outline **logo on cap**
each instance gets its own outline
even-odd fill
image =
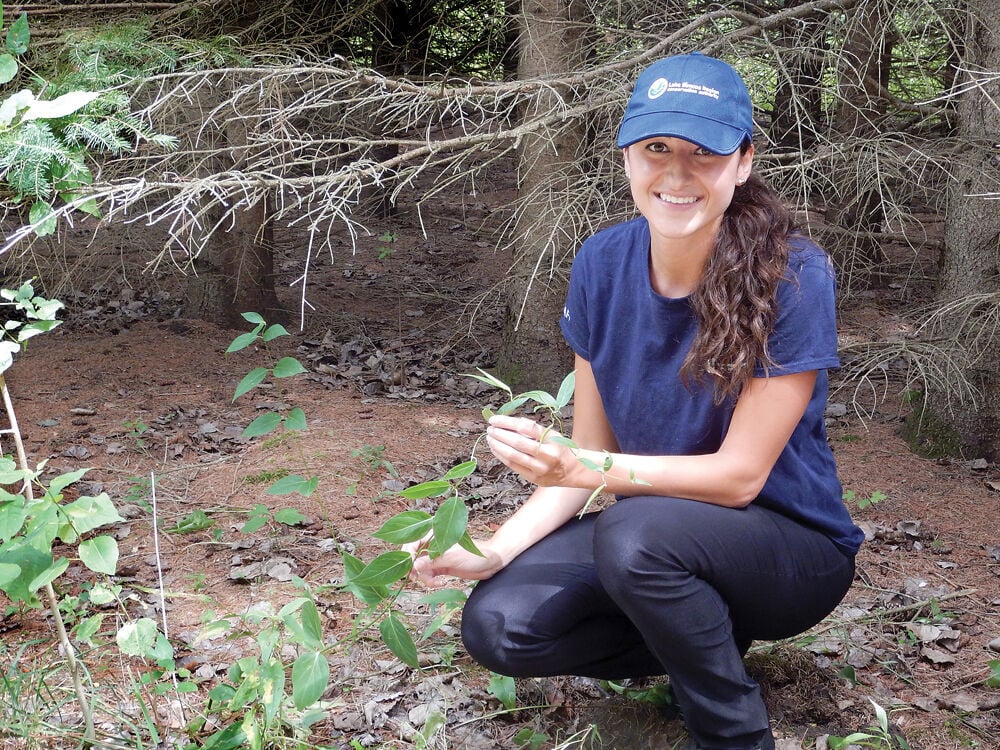
[[[649,99],[656,99],[666,92],[669,87],[669,83],[666,78],[659,77],[649,87],[647,95]]]

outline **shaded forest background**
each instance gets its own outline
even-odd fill
[[[554,322],[575,247],[591,232],[631,211],[611,140],[635,71],[658,56],[697,49],[731,60],[747,78],[757,107],[759,169],[799,212],[805,229],[832,252],[840,272],[842,306],[860,294],[881,294],[904,302],[911,325],[897,340],[848,341],[843,352],[852,376],[863,380],[902,379],[918,397],[915,428],[925,449],[993,458],[998,446],[996,334],[998,315],[998,20],[995,2],[941,3],[931,0],[614,3],[548,0],[457,2],[430,0],[200,2],[169,3],[68,2],[5,6],[5,26],[27,10],[32,36],[18,76],[7,88],[32,87],[48,99],[69,91],[106,91],[80,112],[91,123],[73,131],[68,120],[50,122],[56,146],[23,136],[29,123],[12,121],[2,137],[0,168],[17,202],[5,201],[7,278],[37,277],[52,295],[81,284],[97,246],[127,246],[137,231],[148,249],[121,257],[119,279],[135,285],[152,269],[186,274],[186,314],[236,325],[241,311],[275,309],[273,242],[292,232],[301,263],[296,317],[309,311],[309,271],[333,250],[333,238],[381,231],[401,201],[425,211],[445,189],[488,190],[487,171],[500,163],[517,174],[517,195],[487,223],[496,247],[511,253],[511,268],[497,293],[508,311],[497,369],[517,384],[552,386],[569,365]],[[88,179],[60,193],[61,157],[87,166]]]

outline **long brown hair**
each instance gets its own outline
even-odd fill
[[[744,184],[736,187],[732,202],[725,213],[715,247],[708,261],[700,283],[692,297],[692,304],[699,320],[699,330],[682,366],[681,373],[684,380],[702,383],[710,375],[715,389],[715,399],[718,404],[728,397],[736,398],[751,379],[758,364],[766,369],[774,365],[767,346],[776,316],[776,290],[787,269],[789,249],[788,236],[794,227],[792,216],[773,192],[756,174],[751,174]]]

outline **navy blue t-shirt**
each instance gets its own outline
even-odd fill
[[[582,245],[574,262],[561,325],[566,340],[577,354],[590,362],[607,416],[622,453],[642,455],[689,455],[713,453],[722,445],[736,403],[731,398],[716,406],[710,379],[702,386],[681,381],[680,368],[697,332],[698,322],[688,298],[668,299],[653,291],[649,275],[650,238],[646,219],[638,218],[597,233]],[[827,368],[838,368],[834,275],[828,255],[804,237],[793,236],[787,274],[777,291],[777,315],[768,348],[775,363],[768,374],[777,375],[817,370],[817,379],[809,404],[755,502],[823,531],[839,546],[853,555],[863,541],[863,533],[854,525],[845,506],[833,456],[827,441],[824,418],[828,387]]]

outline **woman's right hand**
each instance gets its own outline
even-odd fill
[[[401,548],[413,555],[414,561],[409,578],[434,589],[445,585],[448,576],[472,580],[484,580],[490,578],[505,566],[498,553],[491,549],[488,542],[476,540],[476,546],[484,554],[479,557],[456,544],[441,555],[432,559],[426,552],[428,538],[420,541],[405,545]]]

